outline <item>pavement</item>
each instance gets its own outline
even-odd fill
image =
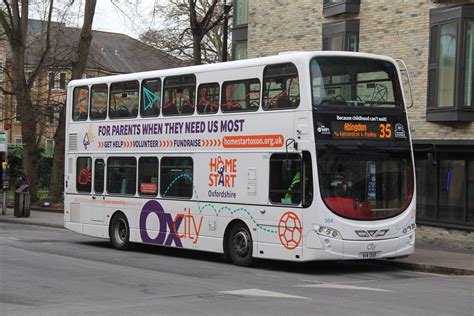
[[[399,268],[420,271],[430,273],[434,273],[454,275],[474,275],[474,252],[439,248],[432,246],[417,243],[414,254],[402,259],[386,260],[371,260],[366,262],[373,264],[378,264],[399,267]],[[29,225],[34,225],[58,228],[64,228],[64,215],[62,210],[54,209],[42,209],[30,210],[30,217],[14,217],[12,208],[7,208],[6,215],[0,215],[0,222],[5,222]]]

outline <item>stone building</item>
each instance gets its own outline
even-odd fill
[[[412,80],[414,106],[408,110],[415,154],[417,177],[417,218],[419,223],[432,229],[421,229],[419,237],[431,241],[437,240],[441,233],[435,227],[441,227],[444,235],[451,235],[450,246],[460,247],[474,240],[474,34],[474,1],[434,0],[234,0],[233,53],[235,59],[250,58],[277,54],[282,51],[311,50],[345,50],[381,54],[405,60]]]
[[[42,145],[50,150],[54,147],[53,139],[57,124],[57,116],[59,108],[65,104],[67,84],[71,77],[72,58],[78,42],[81,29],[68,27],[61,23],[52,22],[51,51],[46,62],[45,68],[35,81],[32,88],[32,99],[40,114],[37,118],[38,124],[38,136]],[[99,31],[93,31],[93,39],[84,77],[94,77],[177,67],[183,65],[182,61],[124,34]],[[16,103],[15,96],[10,93],[4,93],[0,98],[0,114],[3,130],[9,130],[9,143],[22,145],[21,131],[21,119],[16,113]],[[0,46],[0,58],[1,68],[0,79],[4,92],[12,91],[11,84],[8,79],[9,70],[12,66],[10,62],[11,56],[7,43],[3,42]],[[45,33],[45,21],[29,20],[28,31],[29,42],[42,41]],[[38,49],[31,45],[26,54],[26,69],[27,77],[33,70],[38,54]]]

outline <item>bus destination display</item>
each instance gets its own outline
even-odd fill
[[[365,139],[368,140],[407,140],[406,129],[406,120],[402,117],[398,116],[362,115],[332,114],[326,113],[315,113],[316,131],[316,135],[318,139],[349,140]]]
[[[343,122],[337,121],[335,122],[331,122],[332,135],[333,139],[381,139],[390,140],[394,138],[393,127],[391,123],[365,122]]]

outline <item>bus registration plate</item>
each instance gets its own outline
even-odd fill
[[[360,258],[366,259],[371,258],[375,258],[379,256],[377,255],[381,252],[360,252],[359,254]]]

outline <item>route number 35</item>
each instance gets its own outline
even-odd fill
[[[379,138],[390,139],[392,136],[392,127],[390,123],[386,123],[388,124],[381,124],[379,125],[380,131]]]

